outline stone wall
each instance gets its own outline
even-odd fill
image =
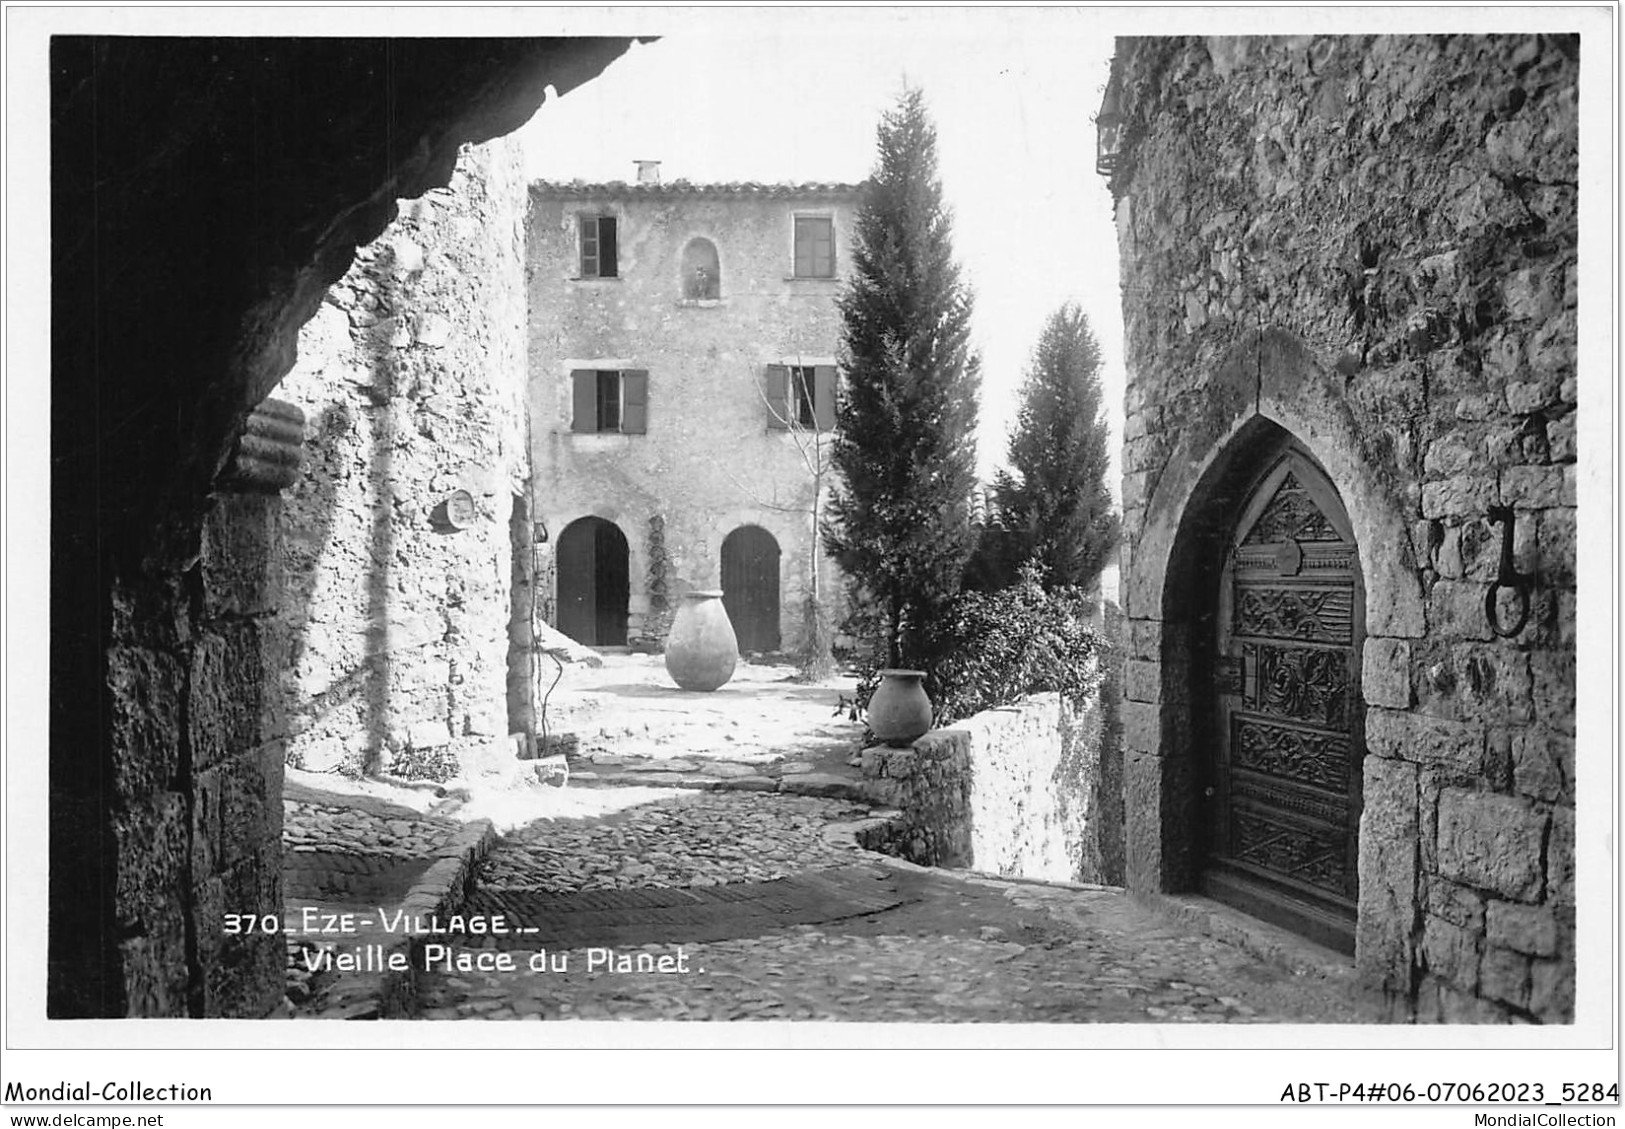
[[[1208,525],[1230,503],[1256,453],[1294,440],[1330,475],[1353,524],[1364,581],[1364,800],[1360,826],[1357,966],[1388,992],[1398,1014],[1427,1020],[1572,1019],[1574,987],[1574,824],[1578,39],[1543,36],[1120,39],[1112,81],[1126,116],[1124,153],[1111,183],[1117,202],[1127,354],[1124,578],[1130,645],[1125,710],[1130,886],[1189,889],[1202,868],[1195,816],[1201,717],[1188,682],[1205,624],[1188,594],[1203,574],[1190,555],[1224,548]],[[1484,609],[1503,537],[1490,509],[1507,506],[1514,520],[1514,565],[1532,578],[1530,620],[1507,639],[1494,635]]]
[[[74,996],[98,994],[117,984],[125,1016],[264,1017],[281,1003],[286,952],[279,936],[258,931],[229,936],[222,931],[226,914],[281,915],[281,795],[286,724],[279,684],[288,642],[277,557],[281,503],[277,490],[294,476],[302,422],[296,410],[271,402],[250,420],[249,453],[237,451],[204,524],[199,560],[179,583],[121,581],[114,595],[108,662],[116,802],[106,847],[117,861],[109,906],[120,940],[104,964],[94,963],[65,943],[54,950],[50,979],[65,986],[52,1002],[52,1015],[75,1014]],[[88,852],[100,841],[77,809],[62,809],[52,821],[53,850]],[[79,941],[95,932],[98,904],[89,901],[52,916],[52,933]]]
[[[289,764],[317,771],[388,769],[403,775],[444,778],[457,770],[459,753],[509,734],[510,597],[528,579],[528,471],[524,424],[523,222],[526,200],[519,143],[510,139],[462,149],[450,185],[403,204],[397,220],[365,248],[301,333],[299,362],[281,385],[281,394],[303,405],[308,419],[306,470],[286,501],[286,611],[294,633],[286,681],[291,727]],[[523,725],[528,651],[516,672],[516,724]]]
[[[1103,769],[1102,719],[1098,699],[1080,712],[1052,692],[1028,698],[1016,706],[985,711],[949,729],[930,732],[907,748],[872,747],[863,752],[863,770],[876,801],[901,810],[903,816],[870,845],[924,865],[971,868],[1001,875],[1058,881],[1109,882],[1109,860],[1121,855],[1121,807],[1099,792],[1112,773]]]
[[[863,841],[867,848],[900,857],[920,865],[965,868],[973,866],[972,749],[970,732],[962,728],[932,731],[905,748],[875,746],[862,751],[862,768],[873,801],[897,809],[901,816],[869,834]]]
[[[1102,640],[1106,645],[1102,652],[1102,679],[1098,691],[1100,707],[1100,749],[1098,765],[1089,782],[1091,803],[1086,818],[1086,824],[1102,828],[1101,834],[1090,837],[1084,861],[1086,873],[1095,874],[1100,883],[1120,886],[1125,884],[1125,840],[1124,749],[1122,711],[1126,644],[1126,627],[1121,610],[1115,602],[1106,599],[1102,604]]]
[[[266,1016],[282,1003],[286,951],[278,936],[223,933],[226,914],[279,914],[282,910],[281,884],[282,784],[288,722],[279,691],[290,635],[281,607],[282,579],[277,563],[282,500],[276,492],[234,490],[222,494],[206,522],[200,567],[202,599],[187,700],[192,789],[190,867],[194,929],[194,1015],[242,1017]],[[172,1014],[171,1007],[146,1009],[145,1014]]]
[[[662,638],[660,617],[650,615],[650,520],[662,521],[670,608],[687,589],[719,587],[723,539],[743,525],[761,526],[780,547],[780,649],[793,651],[801,636],[803,600],[811,593],[812,553],[819,553],[820,592],[827,602],[840,593],[835,567],[818,546],[812,522],[813,480],[797,444],[817,435],[770,429],[762,388],[766,366],[775,364],[834,365],[841,338],[835,299],[846,271],[857,191],[673,185],[570,186],[534,185],[529,246],[531,416],[538,516],[551,530],[550,551],[568,525],[588,515],[608,519],[626,536],[629,552],[629,640]],[[647,428],[644,434],[573,433],[571,369],[647,369]],[[792,215],[800,209],[834,216],[836,278],[800,279],[791,277]],[[618,277],[579,279],[577,213],[613,214],[619,221]],[[716,300],[693,300],[685,296],[684,252],[696,238],[708,240],[716,249],[721,278]],[[557,579],[551,572],[538,589],[551,623]]]

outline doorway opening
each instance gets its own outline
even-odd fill
[[[589,646],[626,646],[629,597],[629,547],[625,536],[613,522],[597,517],[585,517],[569,524],[560,535],[557,548],[557,627],[574,641]]]
[[[772,534],[759,526],[747,525],[736,529],[725,538],[721,552],[721,579],[724,606],[735,631],[740,654],[777,652],[780,648],[780,547]]]
[[[1333,484],[1308,452],[1282,432],[1268,452],[1211,499],[1225,511],[1216,536],[1191,551],[1210,554],[1191,620],[1192,663],[1190,732],[1197,737],[1201,844],[1199,886],[1205,894],[1352,955],[1358,902],[1358,839],[1364,742],[1360,673],[1365,601],[1357,548],[1347,513]]]

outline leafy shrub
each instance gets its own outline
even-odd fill
[[[1008,587],[1019,579],[1021,566],[1032,557],[1032,540],[1024,531],[988,525],[980,529],[975,546],[967,563],[962,580],[963,590],[994,592]]]
[[[1046,593],[1037,567],[1025,566],[1013,586],[991,593],[964,591],[955,598],[943,616],[925,628],[924,637],[930,653],[920,663],[926,672],[925,687],[935,709],[934,724],[940,727],[990,709],[1014,704],[1029,694],[1057,691],[1081,708],[1099,687],[1101,664],[1095,660],[1104,648],[1103,640],[1086,626],[1088,603],[1079,589],[1062,587]],[[877,685],[886,650],[878,644],[867,658],[858,663],[857,707],[864,709]]]
[[[646,615],[643,632],[645,639],[654,650],[663,650],[665,637],[669,634],[674,613],[670,600],[668,582],[671,564],[665,541],[665,523],[662,514],[651,515],[648,523],[647,550],[648,561],[647,584],[649,610]]]
[[[461,768],[454,746],[445,745],[423,749],[404,747],[394,752],[390,760],[389,770],[394,775],[407,780],[421,780],[443,783],[455,777]]]

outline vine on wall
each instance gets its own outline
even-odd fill
[[[671,603],[668,585],[671,563],[665,540],[665,522],[662,515],[654,514],[649,519],[647,540],[649,613],[645,620],[644,637],[649,642],[662,645],[670,629],[672,617]]]

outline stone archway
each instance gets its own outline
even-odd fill
[[[398,201],[447,183],[461,145],[510,133],[532,115],[550,85],[562,94],[596,75],[631,44],[629,39],[297,39],[62,35],[50,39],[52,383],[49,936],[46,1012],[53,1017],[266,1015],[281,999],[286,949],[277,934],[252,936],[230,960],[214,959],[195,941],[219,933],[222,905],[240,912],[280,912],[280,775],[259,769],[283,734],[267,699],[278,678],[279,627],[257,584],[275,555],[264,534],[216,491],[217,478],[250,415],[294,364],[296,335],[355,256],[396,214]],[[227,827],[209,772],[230,773],[238,805]]]
[[[1412,705],[1407,664],[1412,641],[1425,633],[1424,594],[1418,581],[1416,532],[1405,516],[1414,506],[1395,479],[1367,456],[1337,374],[1322,367],[1301,340],[1277,328],[1244,336],[1223,356],[1205,385],[1201,412],[1168,437],[1157,471],[1127,475],[1125,501],[1142,507],[1132,518],[1123,556],[1127,646],[1124,704],[1125,881],[1130,888],[1154,894],[1201,891],[1205,877],[1203,742],[1211,729],[1213,666],[1217,642],[1217,605],[1223,565],[1246,494],[1288,449],[1299,447],[1333,484],[1347,519],[1364,593],[1358,718],[1369,725],[1372,705],[1400,711]],[[1414,771],[1395,763],[1386,744],[1381,755],[1364,758],[1355,957],[1362,978],[1402,993],[1411,990],[1420,839]]]
[[[1153,757],[1138,756],[1129,773],[1130,885],[1168,891],[1197,890],[1352,954],[1357,920],[1363,702],[1358,691],[1366,597],[1357,538],[1341,496],[1315,455],[1285,427],[1254,414],[1218,450],[1186,499],[1167,560],[1157,623],[1160,684],[1154,707],[1133,706],[1148,715],[1140,744],[1153,746]],[[1292,672],[1306,662],[1337,683],[1335,709],[1326,705],[1318,719],[1292,716],[1314,694],[1294,700]],[[1326,605],[1319,619],[1306,613],[1300,598],[1309,593]],[[1330,769],[1316,757],[1343,758]]]

